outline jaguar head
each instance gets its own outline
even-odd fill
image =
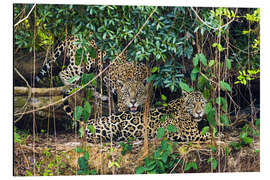
[[[193,116],[195,121],[201,121],[204,115],[205,115],[205,111],[206,99],[204,98],[202,93],[198,91],[190,92],[192,93],[187,93],[183,91],[184,100],[184,104],[183,104],[187,112]]]
[[[119,101],[117,102],[122,102],[125,107],[125,109],[127,109],[132,112],[136,112],[137,111],[139,106],[141,106],[145,103],[147,95],[147,86],[145,81],[129,80],[125,82],[121,82],[119,79],[118,83],[121,84],[120,89],[118,92]]]

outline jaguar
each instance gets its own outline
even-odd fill
[[[148,124],[147,129],[149,139],[156,137],[157,129],[163,127],[161,128],[165,128],[169,125],[174,125],[178,131],[167,133],[167,138],[173,141],[182,142],[205,141],[210,139],[210,134],[208,131],[206,134],[202,135],[198,127],[199,120],[195,119],[197,117],[202,115],[201,109],[206,101],[200,92],[196,91],[189,93],[183,93],[183,96],[172,101],[168,103],[168,106],[164,107],[150,109],[147,119]],[[130,138],[134,138],[138,140],[142,140],[145,129],[143,118],[143,112],[136,111],[136,112],[127,111],[102,117],[98,119],[92,119],[87,121],[87,125],[85,130],[86,134],[86,138],[88,142],[93,143],[107,142],[111,140],[116,142],[125,141],[129,140]]]
[[[119,55],[117,59],[111,63],[107,70],[104,73],[103,77],[103,81],[107,90],[109,89],[112,93],[117,94],[118,99],[116,104],[117,108],[116,112],[126,111],[127,110],[136,111],[139,105],[141,107],[145,100],[146,83],[146,79],[149,71],[147,66],[142,63],[134,65],[136,64],[127,60],[127,50],[123,54]],[[87,61],[82,61],[78,66],[75,61],[76,52],[78,48],[78,44],[76,43],[80,38],[73,36],[68,38],[59,44],[55,49],[52,55],[52,58],[44,65],[35,78],[35,80],[38,84],[45,77],[49,75],[50,70],[52,70],[53,66],[61,66],[65,68],[54,68],[53,75],[58,73],[60,78],[64,85],[72,87],[64,93],[64,97],[68,96],[70,91],[75,88],[79,86],[79,79],[71,82],[70,79],[76,76],[80,76],[85,73],[93,72],[97,74],[103,70],[104,70],[105,66],[103,59],[106,55],[106,51],[101,51],[97,46],[95,41],[91,39],[90,43],[91,47],[95,50],[96,54],[96,58],[91,57],[89,53],[86,54]],[[69,102],[67,99],[63,102],[64,104],[64,109],[71,117],[73,112],[71,107],[69,107]],[[95,96],[105,100],[108,98],[100,94],[96,93]],[[94,87],[90,88],[94,91]]]
[[[205,109],[204,111],[207,102],[203,95],[200,91],[193,91],[192,93],[188,93],[184,91],[182,91],[182,98],[179,98],[170,102],[168,105],[168,107],[165,107],[169,113],[180,112],[182,111],[191,115],[193,120],[198,122],[202,120],[204,118],[205,114]]]

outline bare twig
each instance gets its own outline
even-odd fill
[[[28,19],[29,16],[33,10],[36,6],[36,4],[34,4],[32,8],[27,15],[27,16],[17,22],[14,26],[15,27],[19,24],[27,19]]]
[[[213,27],[209,25],[202,19],[201,18],[193,7],[191,7],[192,10],[198,19],[205,25],[211,29],[216,30],[222,29],[224,27],[228,25],[234,21],[235,17],[232,18],[232,20],[222,26],[220,26],[216,28]],[[238,8],[235,9],[237,10],[233,13],[236,14],[238,12]]]
[[[206,79],[214,84],[218,85],[218,83],[210,79],[204,74],[201,72],[199,73]]]

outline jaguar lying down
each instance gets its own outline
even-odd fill
[[[200,116],[204,114],[204,110],[205,100],[200,92],[193,92],[189,94],[186,94],[182,97],[175,100],[169,103],[167,107],[151,109],[148,116],[148,138],[151,139],[156,137],[157,129],[161,127],[165,128],[169,125],[174,125],[178,131],[175,133],[168,133],[167,136],[169,140],[180,142],[201,141],[205,141],[210,139],[210,133],[207,133],[204,135],[201,134],[198,128],[198,119],[195,120],[196,116]],[[123,112],[118,114],[113,114],[107,117],[103,117],[96,120],[92,119],[88,121],[86,131],[86,137],[88,142],[94,143],[107,142],[111,140],[111,139],[116,142],[122,141],[126,141],[131,138],[134,138],[138,140],[142,140],[144,135],[144,131],[143,112]],[[165,121],[161,122],[162,116],[166,115]],[[91,130],[90,126],[94,127],[95,131],[93,134]],[[196,107],[198,112],[194,114]],[[199,115],[197,114],[199,111]]]

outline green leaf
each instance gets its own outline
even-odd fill
[[[210,60],[208,65],[210,66],[208,67],[212,67],[214,65],[215,61],[214,60]]]
[[[167,97],[163,94],[161,94],[161,99],[164,101],[168,100],[167,99]]]
[[[76,120],[76,121],[80,119],[81,115],[82,115],[83,109],[81,106],[76,106],[74,111],[74,115],[73,116],[74,120]]]
[[[91,175],[96,175],[97,173],[95,169],[94,169],[90,171]]]
[[[18,133],[14,132],[14,140],[16,143],[20,143],[21,142],[20,135]]]
[[[157,138],[160,139],[164,136],[165,132],[166,131],[162,128],[158,128],[157,131]]]
[[[166,151],[162,154],[161,159],[163,162],[164,163],[166,163],[169,155],[171,153],[167,151]]]
[[[211,102],[208,102],[205,107],[205,113],[208,114],[210,114],[208,113],[212,110],[212,106]]]
[[[164,151],[166,151],[168,147],[168,145],[167,140],[162,140],[161,145],[161,149]]]
[[[167,129],[169,133],[176,133],[177,132],[177,128],[173,125],[167,125]]]
[[[184,172],[185,171],[191,170],[190,169],[191,167],[195,170],[199,169],[198,168],[196,162],[188,162],[185,166]]]
[[[84,158],[87,160],[89,160],[89,153],[87,152],[84,153]]]
[[[210,90],[208,89],[204,89],[203,93],[203,97],[205,97],[207,99],[211,98],[210,97]]]
[[[157,74],[152,74],[152,75],[148,77],[146,81],[147,81],[147,83],[151,82],[153,80],[157,80],[155,79],[159,78]]]
[[[212,145],[211,146],[211,150],[213,154],[216,150],[216,146]]]
[[[193,82],[196,78],[197,76],[198,71],[199,72],[200,72],[200,68],[198,67],[194,67],[190,75]]]
[[[84,128],[82,127],[80,127],[78,131],[80,139],[81,138],[82,138],[84,134]]]
[[[205,135],[208,131],[209,133],[209,126],[205,126],[205,128],[204,126],[201,132],[202,135]]]
[[[185,166],[185,167],[184,171],[188,171],[191,167],[191,165],[192,167],[191,162],[188,162]]]
[[[84,107],[82,114],[84,122],[85,122],[89,119],[91,112],[91,104],[90,106],[89,102],[85,102]]]
[[[200,72],[200,68],[198,67],[194,67],[191,73],[195,74],[199,72]]]
[[[226,82],[222,81],[220,81],[220,86],[223,91],[224,91],[226,90],[231,91],[231,89],[230,85]]]
[[[214,170],[217,168],[218,162],[215,158],[209,158],[207,162],[209,163],[210,161]]]
[[[136,168],[135,171],[136,174],[143,174],[145,172],[145,168],[142,166],[140,166]]]
[[[230,152],[230,151],[229,147],[225,147],[225,155],[228,156]]]
[[[218,43],[214,43],[213,42],[212,47],[217,47]]]
[[[76,147],[75,150],[75,152],[80,153],[84,152],[82,148],[78,147]]]
[[[149,171],[153,170],[156,166],[157,165],[155,160],[154,160],[150,161],[150,162],[146,164],[145,170],[148,171]]]
[[[204,54],[199,54],[200,60],[204,66],[207,66],[207,60]]]
[[[191,165],[194,170],[197,170],[198,168],[196,162],[192,162]]]
[[[247,132],[242,132],[240,136],[241,139],[246,138],[248,134]]]
[[[84,48],[79,48],[76,50],[75,59],[75,65],[78,65],[76,66],[80,65],[83,59],[87,57],[85,55],[83,49]]]
[[[243,140],[245,144],[251,144],[253,141],[253,139],[249,137],[245,137],[241,140]]]
[[[96,131],[93,125],[88,125],[87,127],[88,131],[89,129],[91,133],[95,135],[96,133]]]
[[[91,73],[92,74],[84,74],[82,75],[81,84],[84,85],[88,84],[94,77],[95,75]]]
[[[153,67],[151,71],[152,71],[153,74],[155,72],[158,71],[159,68],[156,66],[154,67]]]
[[[260,119],[259,118],[255,121],[255,124],[258,128],[260,125]]]
[[[221,123],[223,123],[225,125],[229,125],[230,123],[230,121],[226,115],[221,115],[220,117]]]
[[[220,52],[224,50],[224,49],[221,44],[215,43],[214,44],[213,42],[212,47],[217,47]]]
[[[226,65],[229,70],[231,69],[231,60],[230,59],[226,59]]]
[[[88,170],[88,164],[87,160],[83,157],[79,157],[78,159],[78,163],[81,170]]]
[[[190,76],[191,76],[191,80],[194,81],[196,80],[197,74],[198,73],[191,73]]]
[[[209,85],[209,81],[203,76],[201,74],[198,78],[198,89],[202,90],[206,89],[204,87],[208,85]]]
[[[160,122],[164,122],[167,116],[166,114],[163,114],[160,119]]]
[[[194,67],[195,66],[196,67],[197,66],[199,61],[199,57],[197,53],[196,56],[192,59]]]
[[[225,98],[223,97],[217,97],[216,99],[216,103],[221,106],[222,106],[222,110],[225,112],[227,112],[227,102]]]
[[[165,170],[164,163],[162,161],[158,160],[157,163],[158,167],[161,171],[161,173],[165,172]],[[154,169],[154,171],[155,171],[155,170]]]
[[[212,109],[206,114],[208,122],[209,122],[211,126],[215,127],[216,126],[215,115],[215,109],[214,108],[210,108]]]
[[[193,90],[192,86],[190,89],[189,85],[181,81],[179,84],[179,85],[183,91],[190,92],[194,91]]]
[[[76,81],[78,81],[81,77],[78,75],[71,77],[68,81],[69,84],[71,84]]]

